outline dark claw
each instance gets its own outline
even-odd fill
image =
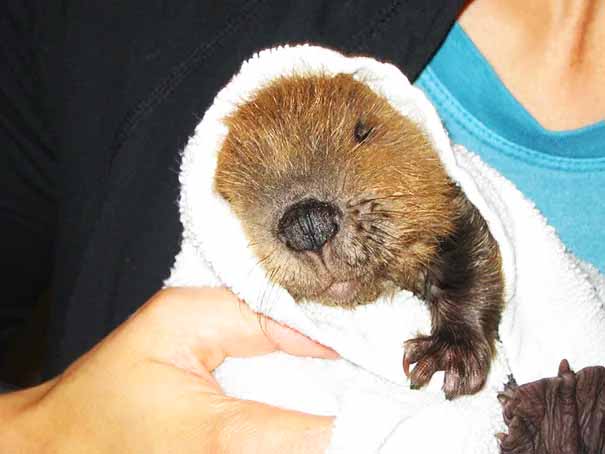
[[[404,373],[409,377],[413,389],[420,388],[429,382],[434,373],[441,370],[445,371],[444,382],[442,388],[448,400],[463,394],[472,394],[480,390],[485,382],[488,373],[491,360],[491,349],[486,340],[479,338],[469,342],[468,335],[463,342],[456,343],[452,341],[452,336],[435,334],[431,336],[422,336],[406,341],[403,362]],[[410,364],[416,365],[410,372]]]
[[[410,362],[407,354],[405,353],[404,352],[403,361],[403,369],[406,376],[407,377],[409,378],[410,374]]]

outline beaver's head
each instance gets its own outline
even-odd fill
[[[229,132],[220,151],[215,179],[215,189],[230,205],[240,220],[252,248],[271,281],[283,287],[297,300],[308,299],[326,304],[353,305],[369,302],[382,295],[404,288],[413,290],[422,285],[424,270],[433,261],[440,240],[452,231],[457,191],[424,133],[411,121],[400,114],[383,98],[351,76],[298,75],[277,79],[259,91],[226,119]]]

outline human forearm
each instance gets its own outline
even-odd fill
[[[21,453],[30,453],[35,454],[48,452],[49,432],[51,420],[41,417],[39,403],[43,397],[53,385],[54,381],[50,381],[36,387],[0,395],[0,452],[20,454]]]

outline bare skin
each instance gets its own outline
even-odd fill
[[[228,357],[254,356],[281,350],[296,355],[336,358],[335,353],[292,330],[256,314],[225,289],[167,289],[153,297],[139,311],[60,376],[35,388],[0,396],[0,452],[7,453],[145,453],[236,453],[259,452],[321,453],[327,448],[333,418],[316,416],[281,409],[255,402],[237,400],[224,395],[210,373]]]
[[[461,25],[493,67],[505,85],[522,105],[531,113],[544,128],[551,130],[566,130],[586,126],[605,119],[605,3],[601,0],[476,0],[470,2],[459,19]]]

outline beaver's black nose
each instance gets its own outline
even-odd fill
[[[331,239],[338,232],[341,215],[340,211],[335,205],[313,199],[306,199],[295,204],[289,207],[280,220],[278,226],[278,233],[280,240],[284,242],[288,247],[296,251],[319,251],[327,241]]]

